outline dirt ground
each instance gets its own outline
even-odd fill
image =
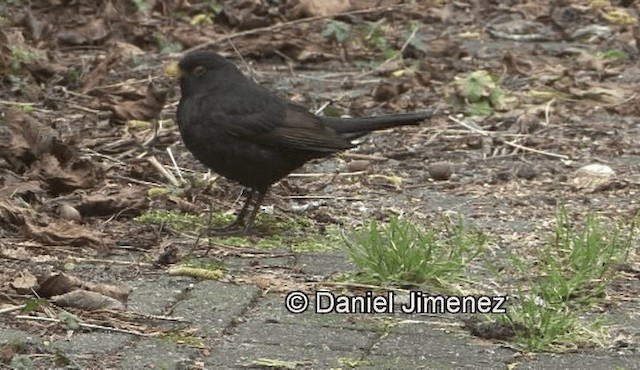
[[[540,247],[561,203],[577,221],[590,212],[608,219],[632,219],[640,210],[640,103],[638,3],[631,1],[363,1],[249,0],[225,1],[143,0],[72,1],[60,0],[12,1],[0,3],[0,303],[23,303],[41,275],[64,271],[69,263],[176,261],[189,251],[195,240],[173,229],[132,221],[152,210],[170,210],[200,216],[209,210],[230,215],[239,207],[240,186],[208,172],[184,148],[174,121],[179,91],[163,69],[186,51],[203,48],[218,51],[267,87],[313,111],[328,104],[323,113],[361,116],[429,109],[437,113],[428,123],[369,135],[358,148],[329,159],[311,163],[271,188],[257,234],[241,242],[250,249],[272,234],[323,234],[330,228],[348,228],[373,218],[385,221],[392,213],[424,225],[458,212],[492,238],[497,249],[527,252]],[[637,309],[639,267],[637,259],[617,294],[634,297],[625,303]],[[88,270],[73,271],[77,277],[109,286],[128,280],[129,276]],[[286,221],[294,217],[306,219],[304,226],[273,227],[266,220]],[[135,269],[151,278],[163,267],[147,265]],[[282,281],[264,284],[271,289]]]

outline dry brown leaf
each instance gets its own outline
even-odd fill
[[[23,229],[26,237],[36,240],[44,244],[53,245],[89,246],[101,250],[107,249],[113,242],[102,233],[90,230],[80,225],[77,225],[70,221],[62,220],[52,221],[52,222],[45,226],[39,226],[27,221]]]
[[[110,47],[109,49],[110,55],[119,56],[118,60],[119,59],[128,59],[135,56],[143,55],[145,52],[137,46],[126,42],[118,41],[112,41],[108,43]]]
[[[110,192],[106,194],[93,194],[82,197],[80,203],[74,206],[85,216],[107,216],[115,214],[126,209],[131,214],[138,215],[144,212],[148,208],[149,200],[142,188],[132,187],[126,187],[119,189],[114,189]]]
[[[570,87],[569,91],[575,98],[584,99],[588,99],[600,102],[611,104],[618,104],[626,100],[628,96],[625,92],[620,89],[612,88],[608,88],[596,86],[592,86],[584,89],[575,87]]]
[[[25,224],[25,215],[28,215],[30,211],[23,209],[12,204],[7,201],[0,201],[0,224],[4,229],[20,227]]]
[[[10,284],[13,289],[15,289],[18,294],[30,294],[32,290],[36,289],[38,285],[37,282],[37,278],[32,274],[28,271],[22,271],[17,277],[12,280]]]
[[[147,89],[143,99],[131,101],[124,101],[114,105],[110,109],[114,114],[116,119],[123,120],[149,120],[157,117],[163,108],[167,97],[168,90],[157,87],[152,83],[147,86]]]
[[[101,309],[118,310],[126,310],[124,304],[113,298],[94,292],[78,289],[62,295],[51,297],[51,301],[60,306],[65,307],[73,307],[89,311]]]
[[[90,20],[86,25],[78,27],[73,30],[67,30],[59,32],[57,36],[58,41],[65,44],[75,45],[79,45],[98,42],[109,36],[109,29],[105,19],[99,18]]]
[[[98,85],[102,84],[104,80],[108,77],[108,73],[111,68],[117,63],[119,57],[111,55],[105,59],[95,59],[93,68],[89,68],[89,71],[82,82],[82,86],[81,90],[83,93],[87,93]]]
[[[23,200],[30,203],[33,199],[42,199],[45,192],[41,187],[40,182],[34,180],[19,182],[12,178],[5,181],[0,190],[0,198],[10,198],[19,197]]]
[[[125,304],[127,300],[130,293],[130,289],[125,287],[104,284],[100,284],[86,283],[86,289],[115,299]]]
[[[12,108],[7,111],[5,119],[0,124],[0,158],[4,158],[11,166],[13,171],[20,174],[25,174],[28,179],[39,180],[46,185],[46,190],[53,196],[80,188],[92,187],[101,176],[101,170],[88,160],[79,158],[76,149],[60,141],[52,129],[17,108]]]
[[[0,256],[7,259],[19,260],[26,261],[28,260],[33,262],[33,255],[26,249],[22,247],[17,247],[13,245],[8,246],[3,244],[0,247]],[[0,275],[0,281],[2,281],[2,277]]]
[[[298,0],[296,5],[292,8],[292,14],[295,18],[299,18],[317,16],[324,16],[346,12],[352,9],[352,4],[350,0],[325,0],[321,1],[309,0]]]
[[[38,294],[43,297],[50,297],[65,294],[80,289],[86,290],[98,293],[102,295],[108,296],[124,303],[127,301],[130,291],[128,288],[104,284],[95,284],[90,282],[86,282],[72,275],[67,274],[63,272],[55,272],[48,275],[41,277],[38,290]]]
[[[101,171],[89,160],[76,158],[66,163],[61,163],[55,156],[48,154],[44,154],[41,158],[37,166],[33,166],[33,170],[29,172],[29,177],[38,179],[47,185],[48,193],[54,196],[71,192],[77,189],[91,188],[96,184],[97,180],[101,178]]]
[[[83,286],[83,281],[75,276],[69,275],[63,272],[53,272],[53,273],[40,277],[39,282],[39,287],[37,290],[39,296],[47,298],[69,292]]]
[[[23,173],[32,163],[36,161],[39,155],[50,152],[56,136],[55,132],[50,128],[42,125],[36,120],[17,108],[12,107],[7,111],[4,119],[0,124],[0,157],[5,159],[12,166],[12,170],[17,173]]]

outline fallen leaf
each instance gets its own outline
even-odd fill
[[[110,107],[116,119],[123,120],[149,120],[157,117],[163,108],[167,98],[168,89],[162,89],[157,87],[152,83],[147,86],[146,94],[144,98],[139,100],[121,102]]]
[[[36,240],[44,244],[53,245],[90,246],[102,250],[107,249],[113,242],[104,236],[104,234],[96,231],[92,231],[84,227],[65,220],[53,221],[45,226],[41,226],[35,225],[30,222],[26,222],[24,228],[25,236]]]
[[[10,284],[13,289],[15,289],[18,294],[30,294],[37,286],[37,278],[32,274],[28,271],[22,271],[19,276],[13,279]]]
[[[79,289],[71,292],[56,296],[51,297],[51,301],[56,304],[63,307],[70,307],[82,309],[88,311],[103,309],[123,311],[126,308],[123,303],[113,298],[94,292]]]
[[[72,30],[65,30],[58,33],[57,36],[58,41],[65,44],[76,45],[81,45],[101,41],[109,35],[109,28],[104,18],[96,18],[83,25]]]

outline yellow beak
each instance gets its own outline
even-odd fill
[[[180,77],[181,75],[181,71],[178,65],[178,63],[174,62],[173,62],[166,67],[164,71],[165,76],[173,78]]]

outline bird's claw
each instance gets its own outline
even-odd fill
[[[235,222],[231,224],[223,227],[213,228],[208,228],[208,234],[211,236],[237,236],[248,235],[252,233],[252,229],[243,224]]]

